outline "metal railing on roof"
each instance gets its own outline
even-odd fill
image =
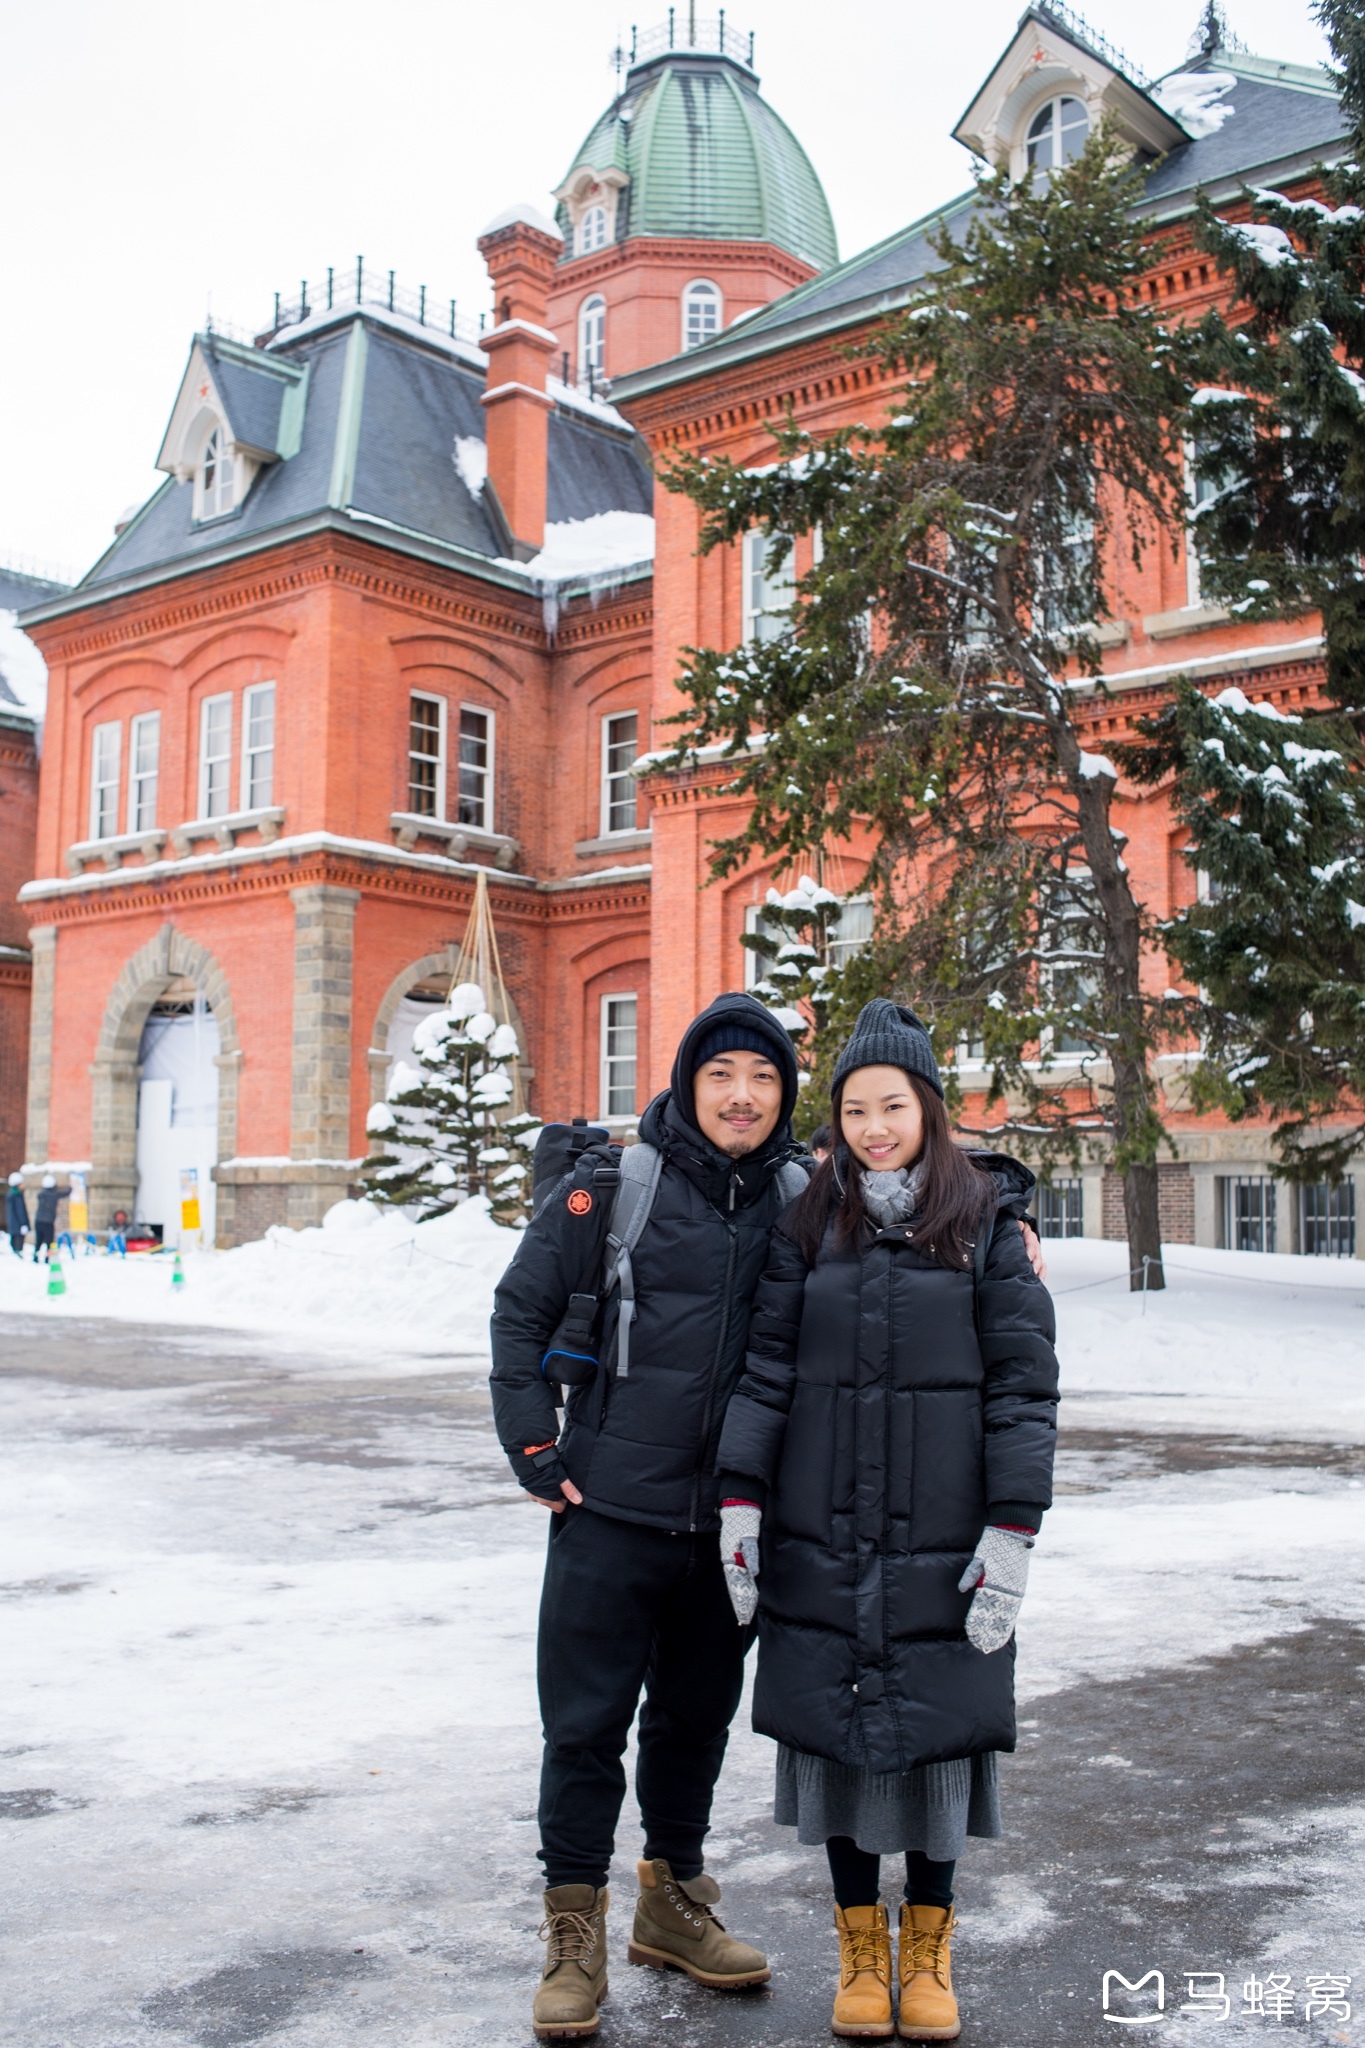
[[[715,18],[697,18],[695,0],[688,0],[688,5],[669,7],[667,22],[641,32],[632,25],[629,63],[632,68],[675,50],[722,55],[752,69],[754,60],[754,36],[752,31],[745,34],[728,27],[723,8]]]
[[[1038,0],[1040,12],[1053,17],[1062,29],[1074,39],[1086,46],[1143,90],[1149,89],[1152,81],[1113,43],[1061,0]]]
[[[321,314],[351,307],[383,309],[449,338],[475,344],[484,329],[486,315],[480,315],[477,324],[459,314],[456,298],[440,298],[423,285],[414,290],[397,284],[395,271],[367,266],[362,256],[346,267],[329,267],[319,283],[301,281],[295,298],[275,292],[272,324],[255,339],[260,346],[276,334]]]

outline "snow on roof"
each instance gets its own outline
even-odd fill
[[[634,431],[626,417],[602,398],[591,395],[577,386],[549,376],[547,380],[547,394],[558,404],[566,409],[578,411],[601,422],[629,432]]]
[[[487,235],[506,227],[519,223],[524,223],[562,243],[563,237],[556,224],[537,208],[525,201],[508,208],[486,224],[480,234]]]
[[[1158,82],[1150,96],[1182,126],[1192,139],[1204,139],[1216,133],[1236,110],[1232,105],[1223,103],[1239,82],[1233,73],[1222,71],[1176,72]]]
[[[523,566],[527,574],[544,582],[562,581],[581,576],[602,574],[652,561],[655,547],[655,521],[649,514],[612,510],[579,520],[546,524],[543,550]]]
[[[331,327],[348,325],[360,318],[384,326],[450,354],[484,372],[487,366],[487,357],[477,343],[464,336],[453,336],[434,324],[421,323],[402,313],[368,301],[360,305],[351,303],[331,309],[321,308],[305,320],[278,330],[265,345],[265,351],[271,352],[294,345],[302,338],[314,336]]]

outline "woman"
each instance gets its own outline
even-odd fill
[[[722,1552],[739,1620],[752,1616],[761,1529],[762,1571],[754,1726],[779,1742],[775,1819],[828,1850],[841,1952],[834,2034],[885,2039],[894,2032],[889,1918],[879,1896],[881,1854],[905,1851],[907,1880],[900,1916],[899,2033],[909,2040],[954,2039],[960,2031],[950,1972],[954,1865],[969,1834],[1000,1834],[995,1752],[1015,1748],[1012,1634],[1033,1541],[1050,1498],[1057,1384],[1052,1301],[1032,1271],[1017,1225],[1034,1176],[1002,1155],[968,1155],[953,1143],[928,1034],[914,1013],[881,998],[865,1008],[837,1064],[832,1094],[834,1151],[779,1221],[751,1320],[747,1367],[727,1410],[718,1457],[723,1506]]]

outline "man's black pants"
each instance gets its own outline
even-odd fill
[[[642,1689],[636,1787],[645,1833],[645,1857],[665,1857],[678,1877],[700,1874],[712,1798],[742,1686],[743,1657],[753,1632],[738,1626],[727,1594],[716,1534],[674,1534],[570,1506],[553,1518],[539,1624],[538,1680],[545,1741],[539,1815],[546,1888],[574,1882],[605,1886],[626,1783],[622,1758]]]

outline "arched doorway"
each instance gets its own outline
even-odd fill
[[[160,1160],[154,1171],[170,1173],[173,1148],[190,1150],[187,1166],[202,1156],[200,1191],[203,1242],[230,1236],[232,1189],[214,1190],[212,1163],[235,1155],[237,1143],[237,1080],[242,1052],[229,988],[221,967],[206,947],[182,935],[169,923],[126,963],[109,996],[92,1067],[91,1201],[93,1226],[106,1228],[115,1208],[177,1226],[167,1236],[178,1235],[178,1165],[175,1169],[176,1204],[168,1217],[152,1217],[140,1197],[139,1159]],[[149,1184],[146,1199],[167,1205],[170,1183]],[[159,1120],[168,1134],[159,1152],[151,1135]],[[141,1100],[143,1078],[164,1085]],[[175,1138],[177,1075],[182,1119]]]
[[[211,1245],[215,1240],[217,1190],[211,1175],[218,1158],[218,1122],[221,1039],[219,1025],[202,991],[190,977],[181,976],[168,983],[149,1011],[140,1040],[136,1148],[137,1189],[133,1220],[149,1225],[167,1243],[177,1242],[185,1176],[192,1173],[200,1207],[200,1241]]]

